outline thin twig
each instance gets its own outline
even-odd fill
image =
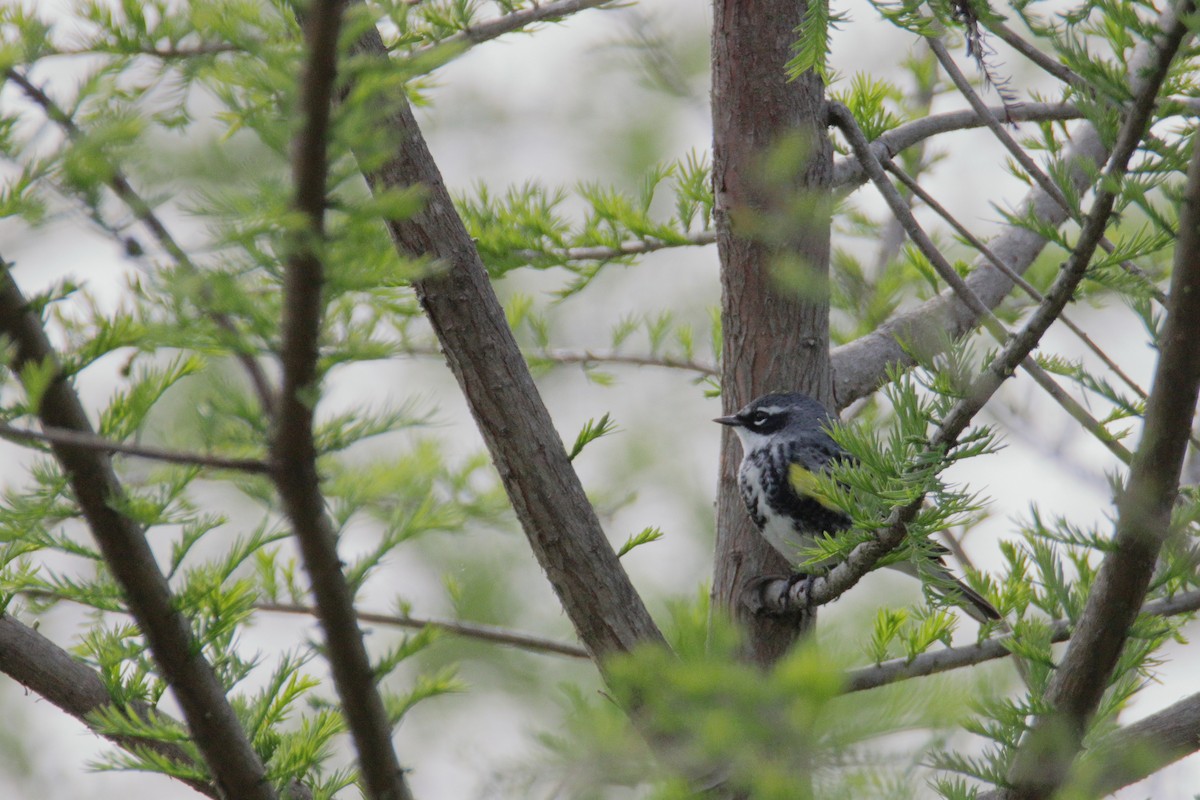
[[[40,431],[25,430],[0,422],[0,438],[22,441],[39,441],[58,444],[110,453],[119,453],[157,461],[219,469],[226,469],[263,475],[269,471],[269,465],[262,460],[183,452],[149,446],[118,442],[96,435],[73,430],[48,427]]]
[[[568,261],[608,260],[625,256],[645,254],[665,249],[692,246],[703,246],[715,243],[717,234],[712,229],[685,233],[686,242],[669,242],[651,237],[630,240],[623,242],[616,246],[593,246],[546,250],[522,249],[514,251],[515,255],[531,261],[550,256]]]
[[[445,619],[416,617],[405,614],[396,615],[357,611],[357,619],[362,622],[413,629],[434,628],[459,636],[511,646],[524,650],[565,656],[582,659],[591,658],[586,650],[579,646],[522,632],[484,624]],[[272,602],[255,603],[255,608],[262,611],[317,617],[317,609],[306,605]]]
[[[114,163],[108,171],[106,183],[114,194],[128,207],[133,214],[151,233],[163,249],[180,266],[195,274],[201,272],[152,208],[134,188],[122,171]],[[71,117],[57,105],[47,93],[32,83],[18,70],[10,68],[5,71],[5,76],[19,87],[25,95],[42,109],[48,118],[62,129],[71,140],[78,141],[85,135]],[[233,354],[242,366],[251,382],[261,405],[268,415],[273,411],[274,395],[268,378],[253,354],[242,352],[235,345]],[[202,309],[222,330],[229,334],[231,344],[236,345],[241,337],[236,325],[228,315],[211,309]],[[202,285],[199,295],[202,300],[210,299],[210,290]]]
[[[328,150],[338,62],[338,39],[346,0],[316,0],[305,7],[303,22],[307,57],[299,83],[301,123],[293,143],[292,172],[295,196],[292,204],[306,225],[291,234],[285,272],[280,360],[283,376],[271,446],[272,476],[286,514],[293,527],[325,640],[325,651],[346,723],[357,752],[359,769],[367,795],[375,800],[411,800],[412,794],[392,743],[392,725],[355,615],[354,594],[341,567],[337,534],[327,514],[317,469],[318,453],[313,433],[315,407],[320,387],[318,364],[325,272],[322,256],[326,244],[325,223],[329,161]]]
[[[1013,656],[1011,646],[1014,640],[1012,634],[987,639],[979,643],[924,653],[911,658],[899,658],[852,670],[847,675],[846,692],[855,692],[875,688],[904,680],[921,677],[979,664],[987,661]],[[1163,617],[1175,616],[1200,611],[1200,590],[1195,590],[1148,603],[1140,610],[1142,614]],[[1050,624],[1050,642],[1057,643],[1068,641],[1074,629],[1068,620],[1056,620]]]
[[[529,359],[550,361],[562,364],[593,364],[600,363],[636,366],[650,366],[694,372],[707,376],[716,376],[720,372],[716,365],[667,356],[662,357],[629,355],[608,351],[554,349],[538,352],[533,352],[528,355]]]
[[[527,352],[525,356],[528,361],[540,361],[566,365],[581,364],[585,365],[606,364],[673,369],[697,373],[706,376],[715,376],[719,374],[719,368],[714,364],[669,356],[654,356],[625,354],[607,350],[573,350],[556,348],[552,349]],[[404,352],[413,355],[444,358],[444,353],[436,346],[411,345],[404,348]]]
[[[926,116],[899,125],[885,132],[871,142],[871,148],[880,160],[892,158],[902,151],[932,137],[951,132],[983,127],[984,122],[975,110],[965,109]],[[1009,116],[1014,122],[1029,121],[1066,121],[1082,118],[1083,114],[1076,105],[1069,103],[1024,103],[1009,110]],[[835,160],[831,186],[842,189],[853,188],[869,180],[858,158],[850,156]],[[1002,107],[989,108],[989,114],[995,115],[1005,113]]]
[[[614,0],[557,0],[549,3],[535,3],[528,8],[499,16],[465,29],[435,43],[424,45],[410,52],[412,56],[417,57],[445,50],[452,52],[456,48],[467,49],[471,46],[483,43],[539,22],[557,20],[578,12],[604,5]]]
[[[135,53],[166,61],[232,53],[245,53],[249,52],[245,46],[224,42],[204,42],[193,45],[173,45],[163,48],[138,48]],[[89,48],[59,49],[50,54],[56,56],[79,56],[108,55],[127,56],[131,54],[130,49],[122,49],[116,46]],[[259,42],[259,46],[266,46]]]

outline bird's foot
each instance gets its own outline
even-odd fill
[[[779,617],[808,614],[812,609],[810,597],[815,575],[803,573],[792,573],[787,575],[763,575],[746,582],[745,589],[745,603],[755,615]],[[802,585],[803,600],[795,596],[797,587]]]
[[[788,578],[786,588],[784,594],[785,599],[789,604],[793,604],[793,592],[798,585],[803,584],[803,606],[806,613],[811,612],[812,608],[811,594],[816,575],[813,573],[794,573]]]

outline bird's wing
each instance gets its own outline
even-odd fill
[[[820,490],[815,472],[827,472],[832,462],[853,459],[850,455],[828,437],[823,437],[797,444],[790,448],[788,454],[788,485],[797,500],[813,500],[827,510],[835,512],[841,517],[841,510]],[[843,523],[835,527],[845,527]]]

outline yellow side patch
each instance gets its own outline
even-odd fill
[[[789,467],[789,482],[791,486],[798,495],[816,500],[821,505],[829,510],[840,511],[840,508],[829,499],[822,490],[814,473],[797,463],[791,463]]]

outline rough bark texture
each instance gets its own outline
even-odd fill
[[[383,189],[421,185],[427,198],[423,209],[413,217],[388,224],[397,248],[406,255],[437,261],[437,271],[416,283],[417,293],[473,414],[531,546],[585,647],[602,666],[602,657],[649,642],[662,643],[662,637],[615,555],[585,494],[511,332],[483,264],[458,214],[408,104],[401,101],[392,121],[402,137],[394,158],[367,177],[371,185]],[[371,30],[359,42],[361,51],[387,57],[378,32]]]
[[[827,192],[832,170],[832,151],[827,137],[823,83],[811,73],[789,82],[784,68],[806,7],[796,0],[714,0],[712,111],[714,131],[713,173],[718,248],[721,261],[723,346],[722,373],[723,408],[729,414],[758,395],[775,390],[802,390],[830,405],[833,399],[829,357],[827,282],[830,225]],[[736,489],[736,473],[742,451],[728,430],[723,435],[717,520],[717,547],[713,591],[714,606],[734,611],[747,625],[749,650],[754,662],[771,664],[790,644],[805,621],[754,616],[745,612],[741,598],[746,583],[764,575],[791,572],[785,561],[754,529]]]

